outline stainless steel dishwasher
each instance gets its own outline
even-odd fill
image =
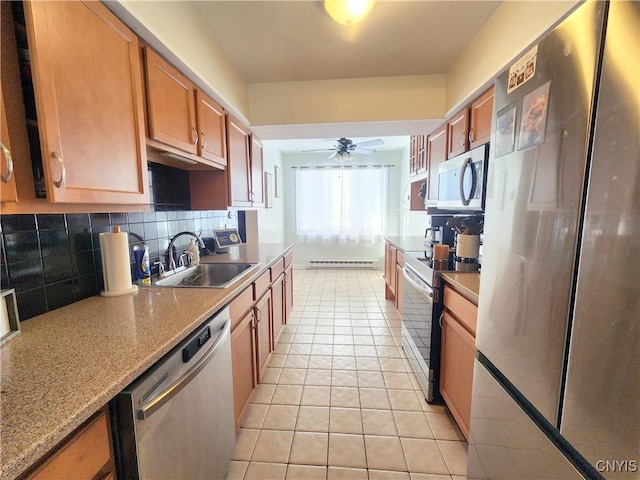
[[[225,308],[203,324],[115,398],[111,405],[119,479],[223,479],[235,446],[235,435],[229,309]]]

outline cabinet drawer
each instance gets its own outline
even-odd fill
[[[271,282],[274,282],[281,274],[284,271],[285,267],[285,262],[284,258],[280,258],[275,264],[270,267],[271,273]]]
[[[232,323],[231,327],[232,331],[235,327],[241,320],[247,311],[251,309],[253,305],[253,292],[251,287],[248,287],[243,290],[243,292],[231,302],[229,306],[230,310],[230,314]]]
[[[293,255],[293,251],[289,251],[284,257],[284,262],[285,268],[292,264]]]
[[[443,301],[445,308],[455,315],[460,322],[475,336],[476,331],[477,317],[478,311],[477,306],[472,303],[447,285],[444,286],[444,299]]]
[[[400,252],[402,251],[397,251],[396,256],[396,264],[401,267],[405,266],[404,265],[404,253]]]
[[[253,284],[254,294],[253,300],[259,300],[265,292],[269,289],[271,281],[270,278],[270,271],[265,271],[262,275],[255,280]]]
[[[52,457],[29,478],[42,480],[56,478],[93,479],[111,459],[109,440],[109,433],[106,414],[103,412],[75,435]]]

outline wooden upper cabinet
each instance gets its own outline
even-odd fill
[[[493,105],[493,99],[494,89],[492,87],[471,103],[470,117],[470,123],[469,140],[471,149],[489,142],[490,141],[492,121]]]
[[[0,154],[0,161],[2,162],[0,166],[0,202],[14,202],[18,201],[15,178],[13,171],[13,162],[10,143],[4,99],[0,90],[1,115],[0,120],[1,137]]]
[[[195,90],[192,83],[187,77],[148,47],[145,51],[149,138],[180,149],[188,153],[198,154],[198,135],[196,127],[195,98]]]
[[[201,91],[197,89],[196,94],[196,107],[198,131],[198,155],[203,158],[211,161],[223,167],[226,167],[227,161],[225,123],[225,111],[219,104]]]
[[[428,169],[429,173],[428,178],[427,201],[437,201],[438,191],[438,166],[447,159],[448,133],[447,125],[445,124],[429,135],[427,140],[428,146]]]
[[[427,166],[428,159],[427,156],[428,144],[426,135],[418,135],[417,138],[417,164],[416,173],[419,174],[426,172],[428,167]]]
[[[263,146],[259,138],[252,134],[251,135],[251,160],[250,164],[251,174],[251,192],[252,206],[256,207],[265,205],[264,178]]]
[[[228,165],[227,169],[230,206],[251,206],[250,146],[250,132],[245,126],[232,116],[227,114],[227,139]]]
[[[469,108],[466,107],[452,117],[447,124],[448,132],[448,136],[447,159],[450,159],[469,150],[468,138],[469,124]]]
[[[149,202],[141,71],[137,36],[99,2],[25,2],[24,6],[32,69],[39,129],[48,200],[53,202],[80,203],[140,204]]]

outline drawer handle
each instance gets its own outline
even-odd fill
[[[465,144],[465,136],[463,132],[460,136],[460,144],[463,148]]]
[[[468,138],[469,142],[473,142],[473,134],[474,130],[472,128],[469,132]]]
[[[196,129],[192,127],[193,135],[193,144],[196,145],[198,144],[198,133]]]
[[[5,174],[0,177],[3,183],[8,183],[13,175],[13,163],[11,154],[10,150],[6,147],[4,143],[0,142],[0,145],[5,158],[7,170]]]
[[[207,143],[206,141],[206,137],[204,132],[202,131],[201,130],[200,135],[202,141],[201,144],[201,148],[204,149],[205,149]]]
[[[65,185],[66,181],[66,170],[63,159],[55,150],[52,154],[53,159],[57,161],[60,165],[61,171],[60,175],[60,179],[52,182],[56,188],[61,188]]]

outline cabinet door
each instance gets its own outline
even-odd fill
[[[417,174],[423,173],[427,171],[427,154],[428,144],[426,135],[418,135],[417,138],[417,147],[418,151],[417,156]]]
[[[456,319],[445,311],[442,318],[442,337],[440,391],[467,441],[469,436],[474,357],[475,351],[475,339],[467,330],[458,323]]]
[[[40,467],[27,477],[30,480],[42,480],[58,478],[92,479],[97,477],[101,478],[113,469],[113,462],[111,442],[111,433],[109,429],[108,410],[104,409],[85,425],[81,427]]]
[[[25,14],[33,75],[48,200],[54,202],[87,203],[148,203],[148,177],[145,141],[141,70],[137,37],[99,2],[25,2]]]
[[[218,165],[226,167],[227,161],[226,143],[225,122],[225,113],[223,108],[216,102],[201,91],[197,89],[196,94],[196,116],[198,128],[198,155],[203,158],[211,161]]]
[[[396,268],[396,274],[395,272],[396,280],[396,293],[395,306],[398,311],[402,312],[402,294],[404,278],[403,275],[403,267],[397,263]]]
[[[251,195],[252,205],[257,207],[265,205],[263,181],[264,176],[263,155],[263,147],[261,141],[253,134],[251,134]]]
[[[469,150],[468,138],[469,120],[469,108],[464,108],[448,121],[447,125],[448,131],[448,138],[447,159],[450,159]]]
[[[240,422],[244,415],[245,411],[248,406],[257,383],[255,352],[255,317],[253,309],[244,316],[231,333],[232,355],[232,365],[234,392],[234,402],[236,429],[239,428]]]
[[[180,149],[188,153],[197,154],[198,134],[196,128],[195,95],[193,85],[187,77],[149,48],[145,48],[147,94],[148,104],[149,138]]]
[[[417,175],[418,163],[418,136],[410,136],[410,175]]]
[[[273,347],[274,349],[282,328],[285,323],[286,308],[285,303],[285,286],[284,279],[285,277],[284,272],[277,277],[271,287],[272,305],[273,333]]]
[[[271,314],[272,308],[272,301],[270,291],[267,292],[256,304],[254,308],[256,320],[256,335],[257,353],[256,357],[257,363],[258,382],[259,384],[267,365],[268,360],[273,349],[273,340],[272,331],[273,331]]]
[[[469,135],[470,148],[474,148],[490,141],[493,106],[493,87],[477,98],[472,104],[470,113],[471,117],[470,121],[471,123]]]
[[[286,324],[288,320],[290,314],[293,307],[293,270],[292,265],[288,265],[285,269],[284,276],[284,285],[285,301],[284,299],[285,306],[285,316],[284,323]]]
[[[0,202],[17,202],[17,193],[15,179],[13,172],[13,162],[5,109],[4,98],[0,90],[0,100],[1,108],[0,127],[1,131],[0,160],[2,163],[0,166]]]
[[[437,201],[438,195],[438,167],[447,159],[448,132],[446,123],[432,133],[428,138],[428,171],[429,169],[427,200],[433,202]]]
[[[228,155],[227,159],[228,163],[227,170],[229,190],[229,201],[231,206],[251,206],[250,189],[250,169],[249,130],[236,119],[228,114],[226,125],[227,129]]]

